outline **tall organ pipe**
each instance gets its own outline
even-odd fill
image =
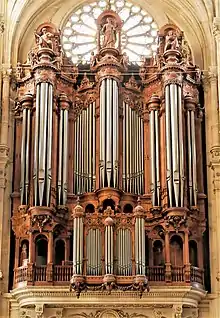
[[[75,274],[82,275],[83,273],[83,220],[84,212],[83,208],[79,205],[78,205],[74,208],[73,213],[73,273]]]
[[[158,109],[160,104],[160,100],[158,96],[157,95],[153,95],[150,100],[148,104],[149,109],[150,113],[150,135],[151,163],[151,184],[152,198],[152,202],[153,206],[159,206],[160,204],[160,183],[159,162],[159,130]]]
[[[58,205],[64,205],[66,204],[67,194],[67,171],[68,149],[68,116],[69,102],[67,97],[65,94],[61,94],[59,100],[60,110],[59,131],[59,154],[58,158],[59,162],[58,167]]]
[[[100,183],[102,187],[106,186],[111,187],[118,187],[118,128],[118,84],[114,79],[108,78],[102,80],[100,87]]]
[[[196,163],[196,159],[195,128],[195,113],[194,115],[196,105],[196,101],[189,95],[188,94],[185,98],[185,102],[187,113],[186,118],[187,116],[187,130],[188,152],[188,172],[189,194],[189,204],[192,206],[197,204],[197,176]]]
[[[123,191],[128,192],[139,194],[143,193],[143,141],[143,121],[138,112],[130,107],[125,101],[123,104],[123,158]]]
[[[29,179],[30,159],[29,161],[30,155],[30,132],[31,126],[30,128],[31,122],[31,109],[33,101],[33,96],[29,94],[27,94],[22,98],[21,103],[23,110],[22,134],[21,155],[21,183],[20,187],[21,195],[21,204],[28,205],[29,185]]]
[[[76,119],[75,124],[75,149],[74,160],[75,164],[74,175],[75,180],[74,183],[74,190],[75,194],[79,194],[85,192],[91,192],[95,187],[95,101],[89,104],[88,108],[82,110]]]
[[[34,158],[34,191],[35,205],[45,205],[49,206],[50,204],[51,173],[51,154],[52,140],[51,142],[52,134],[52,121],[53,99],[53,88],[51,84],[42,82],[42,83],[37,84],[36,95],[36,105],[35,128],[35,135]]]
[[[183,131],[182,112],[182,108],[181,87],[177,84],[172,83],[165,86],[165,98],[166,120],[166,144],[167,166],[167,182],[168,188],[169,204],[171,207],[174,206],[182,207],[184,203],[184,176],[183,143]]]

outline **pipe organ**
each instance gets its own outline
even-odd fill
[[[111,45],[98,34],[97,54],[92,56],[90,64],[71,65],[70,61],[64,58],[59,50],[60,36],[58,30],[50,23],[43,24],[37,29],[36,46],[32,52],[33,59],[24,65],[24,76],[18,78],[18,101],[15,116],[15,149],[13,207],[12,223],[16,238],[16,254],[18,259],[15,265],[15,282],[21,284],[21,278],[28,270],[28,283],[33,285],[37,282],[57,283],[70,281],[71,288],[79,295],[87,289],[109,291],[113,289],[138,291],[141,296],[151,283],[163,284],[177,282],[189,284],[191,277],[202,286],[203,259],[198,260],[198,267],[192,268],[189,257],[189,241],[194,241],[199,253],[203,248],[201,241],[197,244],[197,239],[205,230],[205,196],[201,182],[197,188],[198,171],[204,171],[202,160],[197,160],[201,155],[202,122],[198,91],[201,87],[201,81],[195,65],[188,63],[181,50],[183,36],[176,26],[166,26],[160,30],[158,53],[158,59],[144,58],[139,66],[129,62],[121,50],[120,37],[122,22],[119,16],[112,10],[106,10],[97,19],[97,33],[101,31],[107,20],[115,22],[117,42]],[[20,247],[23,243],[29,251],[28,267],[19,260]],[[182,251],[181,264],[176,264],[172,255],[177,244]],[[50,32],[53,45],[45,40],[39,41],[45,28]],[[44,243],[44,263],[38,264],[43,256],[37,254]]]

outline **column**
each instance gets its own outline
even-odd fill
[[[185,282],[190,282],[190,271],[189,254],[189,234],[187,229],[184,234],[184,260],[185,276]]]
[[[165,233],[165,278],[166,282],[170,282],[171,280],[171,269],[170,252],[170,242],[169,233],[167,230]]]

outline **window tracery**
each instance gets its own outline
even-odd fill
[[[140,6],[132,4],[131,2],[123,0],[110,0],[111,9],[117,12],[123,22],[121,38],[122,51],[128,55],[130,62],[140,62],[142,55],[149,57],[153,56],[157,49],[157,25],[151,16],[144,10]],[[96,35],[97,31],[96,20],[101,13],[107,8],[107,1],[102,0],[83,5],[74,12],[72,13],[63,29],[62,36],[62,44],[67,57],[71,59],[73,63],[86,63],[90,61],[92,52],[96,53],[97,43],[97,39]],[[101,42],[103,43],[105,35],[103,31]]]

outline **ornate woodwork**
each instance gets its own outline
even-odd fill
[[[201,83],[201,73],[193,61],[190,50],[182,32],[175,25],[166,25],[160,30],[158,51],[155,57],[142,59],[140,67],[131,63],[121,49],[121,31],[122,21],[113,10],[105,10],[97,20],[97,31],[98,41],[97,54],[91,54],[90,65],[73,65],[62,52],[59,31],[50,23],[41,24],[35,33],[36,45],[29,53],[26,64],[19,64],[17,70],[17,106],[15,112],[15,153],[12,227],[16,237],[14,287],[23,285],[68,284],[78,297],[83,290],[106,290],[110,293],[112,289],[137,291],[141,295],[152,284],[193,284],[200,287],[204,285],[203,277],[202,236],[206,227],[205,216],[205,202],[202,154],[202,110],[199,103],[199,90]],[[60,264],[55,264],[56,252],[56,241],[63,240],[64,258]],[[190,240],[197,250],[197,266],[190,264],[189,249]],[[46,264],[38,264],[36,260],[46,258]],[[43,239],[47,251],[38,244]],[[104,32],[104,41],[100,40],[100,31]]]

